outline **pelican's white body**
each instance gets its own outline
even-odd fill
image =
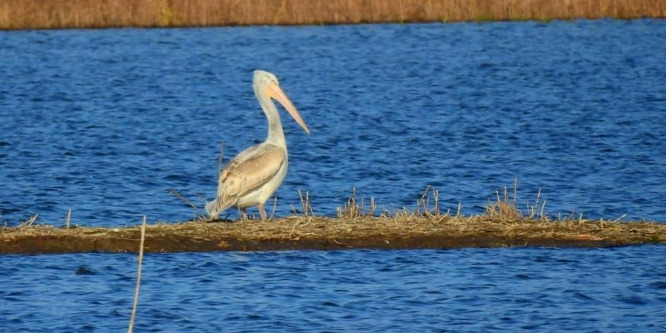
[[[286,146],[284,142],[281,147],[284,151],[284,159],[281,166],[275,176],[257,190],[253,191],[238,199],[237,203],[233,206],[243,209],[265,203],[280,186],[286,177],[288,166],[288,154]],[[241,152],[239,156],[244,155]],[[267,144],[265,143],[259,144],[261,145]],[[255,148],[253,146],[249,149]]]
[[[277,109],[271,98],[278,100],[299,124],[309,133],[308,129],[297,110],[281,89],[276,77],[270,73],[258,70],[254,72],[253,85],[255,94],[268,120],[268,135],[264,142],[246,149],[230,161],[219,176],[217,196],[215,200],[207,203],[206,210],[211,217],[215,218],[222,212],[231,207],[236,207],[244,211],[247,207],[258,206],[263,221],[265,217],[265,210],[263,205],[279,187],[282,183],[286,176],[288,167],[288,154],[282,126]]]

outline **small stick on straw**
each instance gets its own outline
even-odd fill
[[[68,211],[68,213],[66,221],[66,227],[68,230],[70,226],[71,214],[71,207]]]
[[[132,333],[135,319],[140,287],[141,273],[143,254],[145,235],[146,221],[146,217],[144,214],[143,222],[141,228],[141,236],[139,252],[137,272],[137,279],[134,296],[132,313],[131,316],[128,331],[128,333]]]
[[[35,222],[39,215],[39,213],[36,213],[36,214],[32,216],[27,220],[23,222],[20,223],[19,227],[30,227]]]
[[[274,197],[274,202],[272,211],[270,216],[268,220],[270,221],[273,220],[274,215],[275,213],[277,201],[277,196]]]

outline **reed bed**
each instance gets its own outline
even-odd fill
[[[218,26],[239,25],[289,25],[350,24],[388,22],[445,22],[468,21],[541,20],[586,18],[595,19],[607,17],[630,19],[646,17],[666,18],[666,3],[662,0],[243,0],[33,0],[0,0],[0,29],[50,29],[75,28],[144,27]]]
[[[479,215],[463,216],[459,210],[455,212],[441,212],[437,189],[428,187],[413,209],[404,208],[394,212],[378,211],[375,201],[356,198],[355,190],[339,210],[337,217],[316,216],[309,201],[309,193],[301,194],[301,213],[294,209],[293,216],[263,222],[256,220],[234,221],[209,221],[204,218],[181,223],[158,223],[145,226],[145,246],[140,246],[147,252],[250,251],[277,250],[321,250],[366,248],[377,249],[400,249],[537,246],[560,247],[604,247],[659,243],[666,243],[666,223],[644,222],[620,222],[622,217],[615,220],[590,220],[571,214],[563,218],[552,219],[543,214],[545,203],[537,193],[535,202],[527,203],[525,211],[518,208],[516,181],[512,191],[505,188],[503,196],[498,192],[496,201],[489,202],[484,213]],[[87,252],[135,252],[143,236],[140,226],[117,228],[97,228],[74,226],[67,228],[36,224],[33,218],[30,224],[0,228],[0,254],[76,253]]]
[[[460,217],[445,215],[438,218],[421,216],[340,218],[314,217],[306,218],[294,216],[263,223],[252,220],[229,223],[208,223],[197,221],[172,224],[157,223],[146,227],[144,251],[149,252],[176,252],[300,250],[372,249],[432,249],[478,247],[512,247],[535,246],[558,247],[607,247],[643,244],[666,243],[666,224],[649,222],[621,222],[606,220],[593,220],[545,221],[525,219],[492,219],[485,216]],[[141,236],[140,227],[134,226],[119,228],[100,228],[80,227],[67,229],[44,225],[37,225],[26,228],[0,227],[0,254],[84,253],[89,252],[136,252]]]

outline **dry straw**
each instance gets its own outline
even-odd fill
[[[383,208],[377,217],[375,199],[366,200],[358,197],[355,188],[345,204],[338,209],[338,217],[332,218],[314,215],[309,192],[298,192],[302,210],[294,216],[275,219],[269,222],[243,220],[235,223],[211,223],[206,219],[200,218],[184,223],[157,224],[146,230],[145,219],[142,227],[137,280],[132,318],[136,315],[145,235],[148,233],[151,243],[149,250],[157,252],[228,251],[361,248],[433,248],[535,246],[614,246],[666,242],[666,224],[649,222],[619,222],[627,216],[621,216],[614,220],[587,220],[578,211],[556,219],[544,215],[545,203],[539,190],[533,203],[527,202],[526,210],[519,210],[518,183],[516,179],[511,190],[505,187],[502,196],[498,190],[496,201],[489,201],[483,214],[464,216],[460,203],[454,216],[449,210],[441,214],[440,192],[429,185],[412,208],[404,207],[393,212]],[[0,227],[0,254],[14,254],[102,252],[130,252],[136,249],[136,227],[116,228],[93,228],[89,227],[61,228],[45,225],[33,225],[38,215],[34,216],[17,227]]]
[[[662,0],[535,0],[528,1],[510,0],[350,0],[147,0],[140,1],[130,0],[1,0],[0,5],[0,29],[92,28],[133,26],[143,27],[206,26],[283,24],[290,25],[335,24],[349,24],[383,22],[437,22],[511,20],[543,20],[585,18],[595,19],[609,17],[628,19],[647,17],[666,18],[666,6]]]

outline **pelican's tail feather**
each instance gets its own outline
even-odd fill
[[[217,198],[211,201],[206,203],[205,208],[206,211],[209,216],[210,217],[214,219],[218,217],[218,215],[224,211],[232,206],[233,206],[233,202],[225,202],[227,203],[222,202],[221,198],[217,196]]]
[[[213,210],[214,206],[215,206],[216,200],[214,200],[206,203],[205,208],[206,213],[210,215]]]

